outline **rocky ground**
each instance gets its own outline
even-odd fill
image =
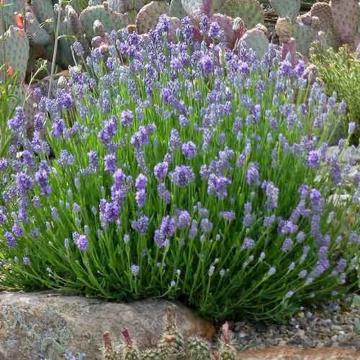
[[[335,359],[341,359],[340,354],[350,354],[348,359],[360,359],[360,295],[353,298],[349,298],[345,303],[332,303],[316,309],[304,309],[296,316],[291,319],[287,325],[272,325],[268,326],[246,322],[241,322],[233,323],[232,326],[234,333],[234,342],[240,350],[252,349],[245,353],[256,355],[262,354],[263,357],[267,353],[271,354],[274,350],[270,347],[279,346],[276,352],[286,351],[295,352],[293,356],[289,354],[289,359],[317,359],[316,354],[324,354],[330,355],[336,348]],[[305,352],[299,351],[297,352],[289,347],[300,349],[309,349]],[[318,349],[315,351],[308,351],[315,348]],[[276,359],[276,357],[270,357],[270,359]],[[353,353],[355,357],[350,357]],[[259,351],[252,351],[255,349]],[[244,359],[246,359],[244,352]]]

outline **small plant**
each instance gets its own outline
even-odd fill
[[[352,52],[347,47],[343,47],[337,52],[332,49],[325,50],[318,46],[315,46],[312,52],[311,61],[317,66],[320,79],[324,82],[325,87],[328,94],[337,93],[339,97],[345,100],[347,105],[347,118],[343,125],[343,133],[347,132],[348,124],[353,122],[357,125],[351,140],[358,145],[359,140],[360,120],[360,104],[358,100],[360,93],[360,62]]]
[[[41,97],[34,120],[35,131],[29,140],[26,136],[21,107],[8,123],[17,145],[8,157],[10,176],[4,179],[6,190],[1,195],[5,206],[1,208],[0,249],[6,260],[2,270],[1,285],[28,289],[51,288],[66,289],[110,299],[136,299],[155,296],[181,300],[196,308],[204,315],[218,319],[243,317],[281,321],[295,313],[305,303],[322,301],[340,296],[354,285],[352,274],[360,238],[346,218],[354,208],[351,195],[337,205],[332,199],[355,191],[357,185],[346,181],[347,168],[340,161],[341,153],[347,150],[347,140],[341,140],[338,154],[327,155],[327,142],[335,126],[343,118],[344,106],[333,96],[327,97],[319,83],[309,86],[304,77],[304,64],[300,61],[296,67],[280,60],[280,54],[271,47],[261,61],[249,50],[240,46],[238,51],[230,51],[221,42],[211,46],[193,41],[193,28],[189,19],[184,19],[177,44],[168,43],[166,35],[170,25],[164,16],[147,38],[125,31],[111,35],[106,54],[94,48],[85,68],[71,67],[69,81],[63,81],[54,98]],[[218,37],[218,26],[204,22],[202,31]]]

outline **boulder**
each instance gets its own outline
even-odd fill
[[[14,292],[1,292],[0,297],[0,360],[33,360],[42,359],[53,360],[64,359],[64,354],[68,351],[75,355],[79,353],[86,354],[85,360],[94,360],[101,359],[102,334],[106,331],[110,331],[114,340],[120,338],[121,331],[126,326],[141,348],[152,346],[156,344],[162,330],[166,308],[170,305],[175,307],[177,320],[180,329],[185,336],[198,335],[211,340],[215,334],[215,330],[212,324],[200,318],[183,305],[162,300],[151,299],[129,303],[106,302],[98,299],[75,296],[66,296],[55,293],[41,292],[32,293]]]

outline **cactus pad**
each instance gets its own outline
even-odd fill
[[[301,1],[299,0],[270,0],[270,3],[273,8],[277,14],[281,17],[288,17],[293,19],[294,18],[299,14],[301,6]]]
[[[260,23],[264,23],[264,11],[261,5],[258,0],[227,0],[218,8],[216,8],[216,11],[225,14],[234,18],[239,17],[243,20],[247,28],[252,28],[256,25]]]
[[[210,346],[209,345],[206,341],[200,338],[196,337],[190,337],[187,343],[187,353],[188,357],[192,360],[211,360]]]
[[[268,50],[269,46],[269,42],[266,36],[263,31],[257,28],[253,28],[255,29],[248,30],[240,40],[239,43],[244,45],[248,48],[252,49],[254,51],[258,58],[262,58]]]
[[[24,31],[12,25],[11,25],[7,31],[0,37],[0,64],[5,64],[11,67],[18,72],[19,76],[19,80],[22,81],[25,79],[27,64],[29,56],[29,41]]]
[[[54,17],[54,12],[53,5],[51,1],[52,0],[32,0],[31,2],[31,6],[36,17],[40,23],[44,22],[48,19],[53,19]]]
[[[143,7],[139,12],[136,18],[136,24],[137,30],[139,34],[143,34],[148,32],[155,27],[158,21],[159,17],[163,14],[169,14],[169,5],[165,2],[153,1]]]
[[[360,10],[358,0],[331,0],[330,3],[334,25],[335,32],[341,44],[345,43],[349,44],[353,44],[358,28],[360,18],[359,14]]]
[[[184,9],[181,0],[171,0],[169,14],[170,12],[170,16],[179,18],[180,19],[186,16],[187,15],[185,10]]]
[[[112,11],[103,5],[98,5],[94,6],[90,6],[85,9],[81,12],[79,17],[82,28],[85,33],[87,38],[90,39],[95,35],[93,31],[93,25],[95,20],[98,20],[104,25],[105,31],[109,32],[114,29],[119,29],[127,26],[128,22],[128,18],[126,14],[122,14]]]
[[[50,35],[49,35],[46,31],[43,27],[42,28],[38,21],[34,14],[32,12],[28,11],[25,16],[26,24],[26,33],[31,43],[38,45],[46,45],[50,43],[51,39]]]

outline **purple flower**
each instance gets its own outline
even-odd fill
[[[318,168],[320,164],[321,156],[319,152],[320,151],[310,151],[307,158],[307,163],[310,168]]]
[[[259,183],[259,176],[258,165],[255,163],[251,163],[249,166],[249,167],[246,174],[246,180],[249,185],[254,185],[252,184],[258,185]]]
[[[15,177],[17,188],[20,194],[24,195],[26,193],[32,188],[33,182],[30,176],[23,172],[18,172]]]
[[[147,185],[147,177],[144,175],[143,174],[139,174],[135,181],[135,186],[138,191],[141,190],[145,190]]]
[[[5,171],[7,169],[8,165],[8,160],[4,158],[0,158],[0,171]]]
[[[230,222],[234,220],[235,220],[236,216],[234,211],[223,211],[219,213],[219,216],[225,220]]]
[[[188,211],[184,210],[181,210],[178,214],[177,223],[177,227],[180,229],[184,229],[189,227],[191,222],[191,217]]]
[[[116,171],[116,156],[113,154],[109,154],[104,157],[105,171],[107,171],[113,173]]]
[[[132,264],[130,268],[131,272],[135,277],[138,276],[138,275],[140,271],[140,267],[138,265],[134,264]]]
[[[207,75],[208,75],[213,72],[214,68],[214,64],[212,59],[207,55],[205,55],[201,57],[200,62],[201,68],[204,74]]]
[[[58,161],[59,164],[63,166],[68,165],[72,165],[74,163],[75,159],[73,155],[71,154],[66,150],[62,150],[60,153],[60,157]]]
[[[174,151],[181,146],[181,142],[180,137],[178,130],[174,129],[172,129],[170,135],[169,143],[169,147],[171,151]]]
[[[255,241],[253,239],[246,237],[244,240],[243,245],[242,243],[241,249],[244,249],[245,250],[253,248],[255,245]]]
[[[349,137],[351,135],[355,132],[356,127],[356,123],[354,122],[350,122],[348,125],[348,133]]]
[[[12,248],[16,246],[16,240],[14,236],[11,232],[5,232],[4,236],[6,240],[8,247]]]
[[[166,216],[164,217],[163,218],[160,226],[160,230],[161,234],[167,238],[167,237],[171,237],[175,234],[176,224],[174,217]]]
[[[208,194],[217,196],[220,199],[225,199],[228,195],[227,188],[231,183],[231,181],[227,178],[222,176],[218,176],[214,174],[210,174],[208,181],[208,188],[207,190]]]
[[[169,204],[171,200],[171,195],[167,188],[166,187],[165,183],[159,183],[157,187],[157,192],[160,198],[167,204]]]
[[[281,221],[279,225],[279,232],[284,235],[288,234],[292,234],[298,231],[298,226],[294,224],[290,221]]]
[[[140,218],[131,222],[131,225],[132,229],[133,229],[141,235],[145,235],[147,233],[149,224],[149,218],[146,216],[141,216]]]
[[[184,187],[188,185],[192,182],[193,182],[195,178],[195,174],[190,166],[180,165],[181,166],[176,166],[175,170],[171,173],[171,179],[174,184],[181,187]]]
[[[15,133],[21,132],[24,128],[26,121],[24,110],[22,107],[17,107],[15,111],[15,116],[8,121],[8,125],[11,130]]]
[[[184,156],[188,159],[190,159],[196,156],[197,151],[197,147],[196,146],[193,142],[190,141],[185,143],[182,146],[182,152]]]
[[[65,128],[65,124],[63,119],[58,119],[54,121],[52,125],[52,135],[56,138],[58,138],[62,136],[64,132]]]
[[[76,56],[80,57],[84,55],[84,49],[82,45],[79,41],[75,41],[72,45],[72,48]]]
[[[100,212],[100,221],[103,223],[115,223],[119,219],[120,207],[118,203],[113,201],[114,202],[107,202],[106,200],[102,199],[99,206]]]
[[[213,224],[209,219],[205,218],[203,218],[200,223],[200,227],[202,232],[205,233],[209,233],[211,232],[213,228]]]
[[[71,95],[70,93],[63,90],[57,94],[57,102],[60,107],[61,108],[65,109],[69,109],[71,108],[73,104],[73,100]]]
[[[15,236],[16,237],[21,237],[23,235],[23,231],[21,227],[17,224],[14,224],[12,228],[12,232]]]
[[[137,205],[139,208],[143,208],[145,204],[146,200],[146,192],[143,188],[142,190],[138,190],[135,195]]]
[[[210,25],[209,29],[208,34],[209,37],[215,39],[219,38],[221,30],[221,29],[218,23],[216,22],[212,22]]]
[[[265,189],[266,196],[267,198],[266,203],[266,207],[268,210],[272,210],[277,208],[278,204],[279,190],[272,182],[268,181],[264,181],[262,185],[262,188]]]
[[[168,170],[168,163],[166,162],[161,162],[163,163],[158,163],[154,168],[154,174],[156,178],[158,181],[162,181],[166,177]]]
[[[128,127],[132,125],[134,117],[133,112],[129,110],[126,110],[122,112],[121,117],[121,123],[124,127]]]
[[[78,248],[79,250],[83,252],[87,250],[88,246],[88,240],[86,236],[87,235],[81,235],[77,233],[73,233],[73,238],[74,242]]]
[[[167,244],[166,237],[161,232],[159,229],[157,229],[154,234],[154,241],[156,245],[160,248],[165,247]]]
[[[282,251],[285,252],[291,251],[291,250],[293,247],[293,243],[292,239],[288,238],[286,238],[283,243],[282,247],[281,248]]]
[[[103,128],[99,133],[98,136],[101,141],[105,144],[108,144],[116,133],[117,131],[117,121],[115,117],[114,116],[109,119],[110,120],[104,121]]]

